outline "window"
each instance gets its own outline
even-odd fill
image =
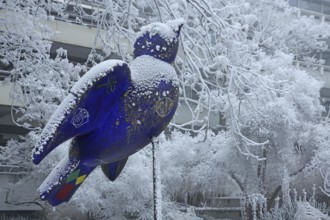
[[[299,8],[303,9],[310,10],[310,0],[300,0],[298,6]]]
[[[310,54],[310,57],[316,58],[318,61],[321,57],[321,52],[315,52],[317,51],[313,52]]]
[[[330,66],[330,51],[326,51],[322,53],[322,58],[325,62],[324,65]]]
[[[323,0],[323,13],[329,15],[330,15],[330,1],[328,0]]]
[[[293,6],[294,7],[298,7],[298,0],[289,0],[289,5]]]
[[[289,5],[303,9],[312,11],[320,13],[329,14],[330,16],[330,0],[289,0]]]
[[[322,0],[312,0],[310,3],[310,10],[313,11],[317,12],[322,13]]]

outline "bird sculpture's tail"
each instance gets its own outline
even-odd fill
[[[71,159],[70,160],[68,156],[63,159],[59,165],[54,168],[54,169],[45,180],[41,185],[38,190],[40,194],[40,198],[43,200],[47,200],[51,205],[56,206],[64,202],[69,201],[72,196],[89,174],[93,171],[95,167],[88,167],[82,164],[79,160]]]

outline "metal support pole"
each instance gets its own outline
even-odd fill
[[[162,218],[162,204],[161,187],[160,170],[159,151],[159,147],[157,138],[153,137],[152,139],[151,137],[152,149],[152,153],[153,181],[153,202],[154,216],[154,220],[161,220]]]

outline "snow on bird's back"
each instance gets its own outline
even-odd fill
[[[154,87],[158,85],[160,81],[164,81],[168,83],[171,82],[177,86],[179,83],[177,75],[175,70],[171,64],[162,61],[150,56],[144,55],[134,59],[130,66],[132,81],[141,88],[141,87],[146,89]]]
[[[77,81],[73,87],[72,86],[71,92],[79,96],[87,91],[97,80],[106,75],[108,71],[112,71],[114,67],[119,66],[126,64],[127,63],[121,60],[108,60],[100,63],[93,67],[85,74],[80,78],[78,82]]]

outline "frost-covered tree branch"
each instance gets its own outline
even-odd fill
[[[211,0],[128,0],[84,1],[80,0],[62,1],[15,1],[0,2],[6,16],[1,16],[0,51],[1,64],[10,68],[10,75],[3,83],[14,83],[12,94],[13,115],[20,113],[20,117],[13,117],[16,124],[32,130],[22,141],[12,141],[0,149],[0,158],[15,165],[21,161],[29,161],[28,149],[32,146],[40,130],[81,73],[91,66],[115,54],[127,61],[132,60],[132,44],[140,27],[151,22],[180,18],[187,20],[182,31],[180,55],[174,64],[180,77],[181,105],[186,108],[191,119],[183,123],[172,123],[173,127],[181,130],[183,134],[173,132],[171,140],[164,140],[161,145],[163,159],[168,163],[162,168],[165,191],[171,196],[162,198],[183,197],[179,193],[200,192],[209,188],[216,192],[223,192],[218,183],[222,182],[226,191],[236,195],[240,193],[261,192],[269,196],[282,183],[281,172],[285,167],[290,174],[310,163],[310,173],[326,169],[328,165],[327,134],[321,130],[329,127],[328,123],[319,124],[321,114],[324,110],[319,101],[321,83],[293,64],[296,59],[309,61],[312,53],[326,49],[326,40],[330,33],[329,25],[304,17],[299,19],[295,16],[296,10],[289,7],[287,1]],[[95,178],[103,185],[96,189],[91,182],[86,184],[90,189],[83,191],[93,198],[102,199],[100,203],[92,204],[87,201],[80,204],[83,211],[92,207],[98,217],[106,218],[140,211],[140,217],[148,218],[151,198],[150,180],[145,171],[151,168],[146,161],[148,157],[148,150],[136,156],[137,163],[129,165],[126,175],[111,186],[96,173]],[[86,63],[78,65],[70,63],[64,50],[59,50],[56,58],[51,59],[49,54],[51,42],[47,40],[55,32],[47,27],[44,21],[54,19],[97,29],[93,47]],[[96,53],[96,41],[102,41],[104,56]],[[120,206],[128,200],[133,203],[123,211]],[[132,175],[140,185],[130,188]],[[211,128],[212,121],[222,119],[218,126]],[[119,206],[112,204],[114,200],[119,201]],[[7,150],[15,146],[17,152]],[[231,182],[237,182],[237,187],[232,186]],[[165,205],[164,212],[170,212]],[[113,212],[107,211],[111,205]]]

